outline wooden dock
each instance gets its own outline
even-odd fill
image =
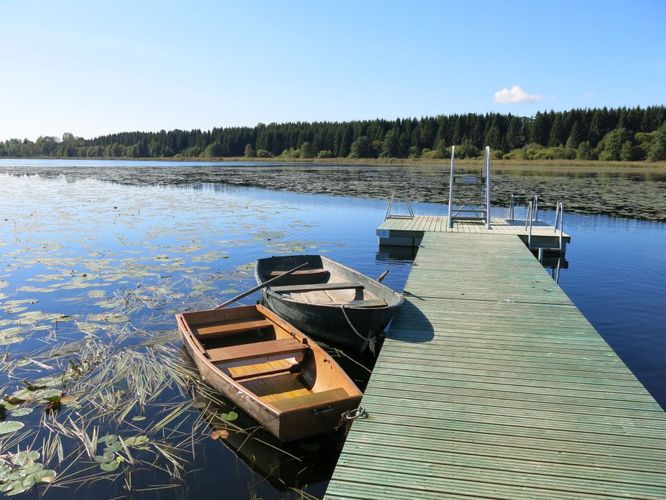
[[[516,235],[526,244],[530,237],[530,246],[536,249],[540,247],[553,248],[559,244],[559,234],[552,225],[537,220],[532,222],[531,233],[526,227],[525,220],[498,218],[491,219],[491,228],[487,229],[484,224],[477,222],[463,222],[457,221],[452,228],[448,227],[448,216],[422,215],[421,216],[388,218],[376,229],[380,245],[418,247],[424,234],[428,232],[444,232],[463,233]],[[562,233],[563,247],[561,252],[566,252],[566,246],[571,240],[569,233]]]
[[[405,288],[406,303],[399,312],[382,349],[362,402],[370,417],[354,421],[325,497],[330,499],[495,498],[666,498],[666,414],[541,266],[516,234],[456,232],[443,232],[437,221],[423,232],[421,245]]]

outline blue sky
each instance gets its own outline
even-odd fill
[[[60,1],[0,0],[0,140],[70,133],[85,137],[130,130],[191,129],[292,121],[332,121],[494,111],[530,116],[540,110],[666,104],[666,2],[662,0],[617,1],[605,0],[502,2],[291,0],[222,2],[188,1]]]

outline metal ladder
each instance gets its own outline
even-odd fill
[[[532,230],[533,222],[538,220],[538,195],[534,195],[533,199],[528,204],[527,209],[527,213],[525,221],[525,230],[528,236],[527,245],[529,249],[538,251],[538,260],[542,262],[544,251],[554,251],[563,254],[564,248],[563,214],[564,212],[562,201],[558,201],[556,205],[555,220],[553,226],[553,230],[558,236],[558,246],[545,246],[541,245],[537,246],[532,246]],[[513,221],[513,195],[511,197],[510,216]]]
[[[455,221],[470,222],[483,222],[487,229],[491,229],[490,214],[490,148],[486,145],[483,165],[480,174],[455,173],[455,146],[451,147],[451,165],[449,185],[449,200],[448,207],[449,211],[448,224],[448,229],[452,229]]]
[[[388,219],[414,219],[414,212],[411,205],[411,201],[406,198],[398,198],[395,193],[392,193],[389,199],[388,205],[385,214],[385,221]],[[403,202],[407,210],[408,214],[393,214],[392,212],[394,205],[395,201],[399,202]]]

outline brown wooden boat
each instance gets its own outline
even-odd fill
[[[342,369],[323,349],[294,327],[263,306],[254,305],[177,314],[176,320],[186,348],[192,357],[204,380],[240,407],[280,440],[289,441],[332,431],[339,424],[342,413],[358,406],[362,393]]]

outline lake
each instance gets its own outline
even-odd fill
[[[47,490],[46,497],[112,497],[137,491],[169,498],[217,496],[221,488],[229,497],[291,498],[322,497],[343,441],[336,434],[283,446],[227,402],[211,393],[198,379],[177,338],[173,314],[178,311],[209,308],[254,285],[253,264],[257,257],[294,252],[323,253],[374,277],[389,269],[386,285],[401,290],[408,275],[412,256],[378,249],[375,228],[383,221],[387,193],[396,188],[415,200],[416,213],[445,213],[446,208],[434,202],[444,201],[448,171],[432,168],[298,165],[36,160],[0,160],[0,391],[6,398],[0,409],[0,417],[17,429],[0,435],[0,454],[28,449],[40,452],[13,466],[56,471],[56,483]],[[664,408],[666,404],[666,264],[665,181],[661,177],[506,175],[496,176],[496,206],[511,193],[540,193],[547,208],[563,193],[579,213],[565,213],[565,227],[573,239],[558,277],[562,288]],[[366,383],[372,359],[330,349],[361,387]],[[545,209],[540,217],[552,221],[553,212]],[[45,486],[28,490],[35,497]],[[242,301],[253,304],[258,294]]]

